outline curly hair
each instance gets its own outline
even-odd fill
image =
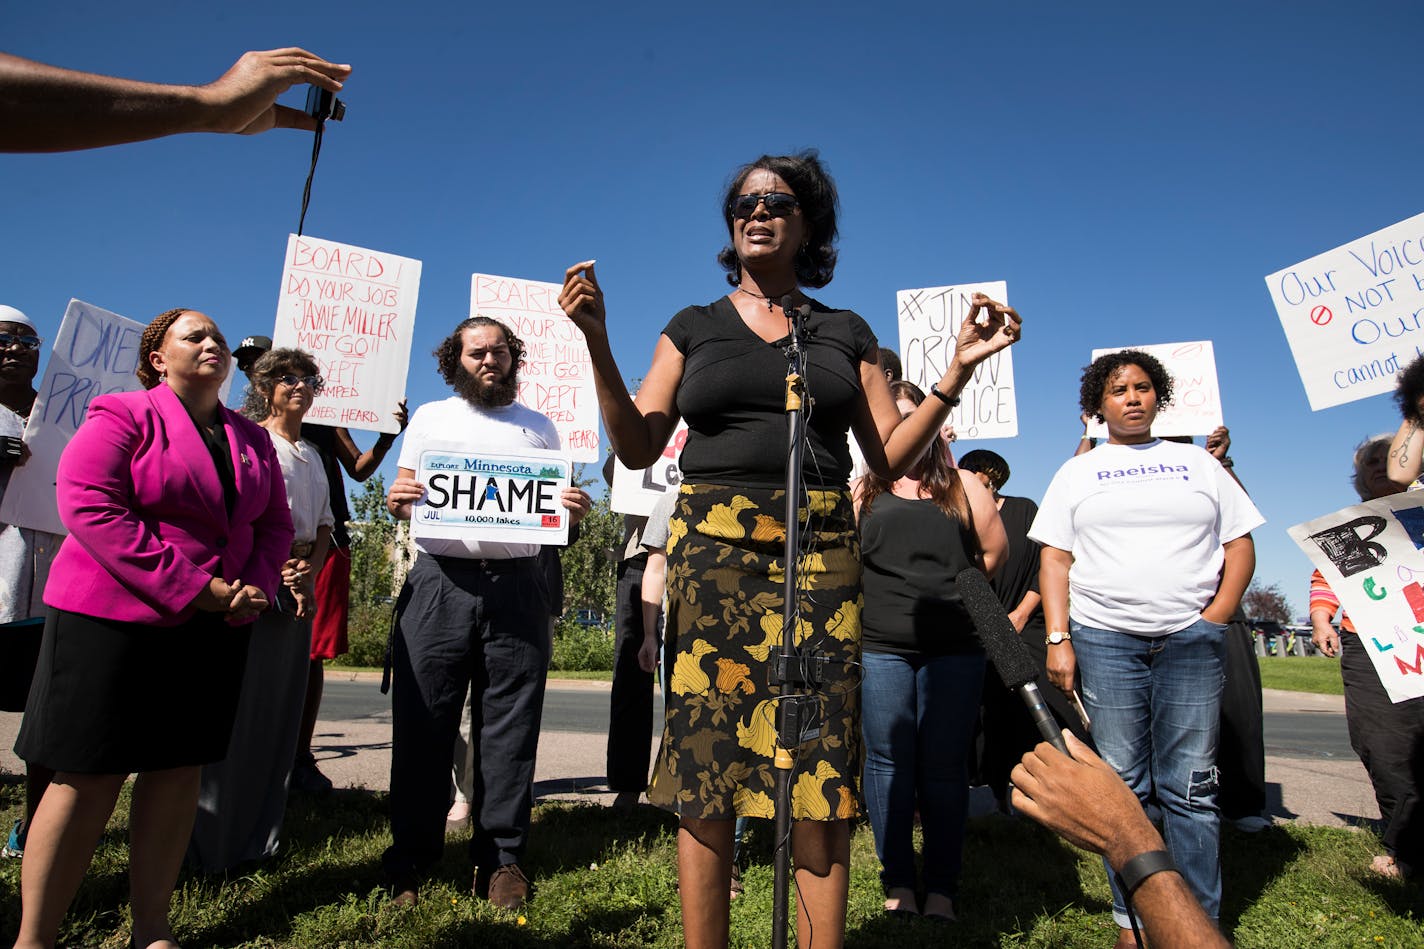
[[[835,244],[838,238],[837,218],[839,202],[835,183],[814,148],[792,155],[774,156],[764,155],[739,169],[728,185],[722,204],[722,212],[729,236],[733,234],[733,205],[749,175],[756,170],[767,170],[785,181],[798,201],[806,228],[806,240],[797,254],[794,265],[798,284],[814,288],[824,287],[832,280],[837,259]],[[741,262],[733,246],[728,243],[717,255],[718,262],[727,272],[727,282],[736,288],[741,281]]]
[[[946,515],[954,519],[974,537],[977,551],[977,537],[974,533],[972,514],[960,476],[950,462],[943,437],[937,431],[924,457],[917,464],[921,489]],[[860,485],[862,518],[877,496],[891,490],[892,482],[872,472],[867,472]],[[896,381],[890,384],[891,395],[897,402],[903,398],[919,406],[926,396],[918,386],[906,381]]]
[[[240,414],[259,423],[272,416],[271,395],[279,378],[285,374],[319,376],[319,367],[314,357],[308,352],[292,348],[277,348],[268,351],[259,357],[248,374],[249,384],[245,392]],[[320,380],[314,388],[314,394],[319,394],[325,383]]]
[[[1008,482],[1011,473],[1009,465],[1003,457],[993,451],[982,449],[976,449],[965,454],[958,461],[958,468],[975,473],[982,473],[988,477],[996,494]]]
[[[1170,404],[1173,397],[1173,379],[1158,359],[1144,351],[1127,349],[1104,354],[1083,369],[1080,387],[1080,408],[1082,412],[1095,418],[1100,422],[1104,421],[1101,406],[1109,383],[1118,372],[1128,366],[1137,366],[1146,374],[1154,389],[1158,411]]]
[[[168,329],[181,315],[188,312],[197,312],[185,307],[180,307],[167,310],[155,317],[143,330],[140,341],[140,349],[136,372],[137,377],[145,389],[152,389],[160,383],[161,377],[151,364],[150,355],[161,348]]]
[[[1421,415],[1420,404],[1424,396],[1424,355],[1415,359],[1398,375],[1394,398],[1404,419],[1419,424],[1424,424],[1424,415]]]
[[[478,315],[464,320],[455,329],[433,352],[437,360],[439,371],[447,385],[455,386],[463,348],[463,330],[479,326],[495,326],[501,330],[511,354],[513,366],[516,370],[524,365],[525,347],[523,343],[506,324],[492,318]]]

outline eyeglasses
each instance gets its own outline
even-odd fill
[[[17,345],[24,349],[32,351],[38,350],[44,342],[42,338],[31,334],[17,335],[0,332],[0,349],[8,349]]]
[[[776,192],[764,194],[740,194],[729,202],[729,208],[734,218],[750,218],[756,211],[759,205],[764,203],[768,214],[775,217],[783,217],[791,215],[800,205],[794,194]]]
[[[277,381],[288,387],[294,387],[303,382],[315,393],[319,393],[325,385],[322,376],[314,375],[298,376],[291,374],[285,374],[277,378]]]

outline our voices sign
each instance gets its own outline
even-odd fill
[[[307,236],[289,235],[273,338],[274,346],[299,348],[314,355],[326,385],[305,418],[308,422],[396,434],[401,430],[394,411],[404,395],[421,273],[421,261]]]
[[[1140,350],[1158,359],[1171,376],[1173,384],[1173,402],[1160,410],[1152,424],[1152,434],[1159,437],[1208,435],[1216,428],[1224,424],[1212,341],[1189,342],[1093,349],[1091,359],[1124,349]],[[1089,424],[1089,434],[1099,438],[1107,436],[1106,425],[1095,420]]]
[[[69,301],[26,428],[25,440],[32,455],[27,462],[14,470],[0,505],[0,522],[60,534],[66,533],[57,511],[55,491],[57,467],[62,452],[86,416],[90,402],[99,395],[140,389],[135,372],[144,325],[77,299]]]
[[[956,351],[958,330],[970,311],[974,292],[983,293],[1001,303],[1008,303],[1005,281],[997,281],[898,291],[896,298],[903,377],[928,393],[930,384],[938,383]],[[990,357],[974,369],[972,379],[962,392],[960,405],[952,410],[948,419],[960,439],[1012,438],[1018,434],[1011,350],[1005,349]]]
[[[1396,374],[1424,350],[1424,214],[1420,214],[1266,277],[1267,286],[1287,338],[1313,411],[1394,390]]]
[[[516,454],[471,453],[458,448],[435,445],[421,452],[416,479],[426,485],[426,496],[414,506],[411,519],[413,536],[452,539],[475,537],[481,541],[560,545],[567,543],[570,513],[561,503],[561,491],[571,483],[571,464],[561,453],[532,450]]]
[[[1412,491],[1354,505],[1290,528],[1288,533],[1327,580],[1356,629],[1361,642],[1393,703],[1424,695],[1424,584],[1424,492]]]
[[[476,273],[472,275],[470,316],[488,316],[509,326],[525,345],[525,362],[519,373],[517,398],[522,404],[550,418],[558,429],[562,447],[575,462],[601,461],[599,415],[589,350],[581,332],[557,305],[561,286],[557,284]]]

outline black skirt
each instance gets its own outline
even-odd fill
[[[180,626],[162,627],[106,620],[50,608],[35,674],[14,752],[23,760],[59,771],[94,774],[124,774],[206,764],[224,759],[231,736],[252,626],[229,627],[222,614],[199,612]]]

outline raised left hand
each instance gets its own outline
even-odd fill
[[[1022,334],[1022,319],[1012,307],[999,303],[982,293],[974,293],[970,311],[961,324],[953,358],[965,367],[972,368],[993,354],[1006,348],[1019,340]]]
[[[1231,441],[1229,430],[1225,425],[1219,426],[1208,435],[1205,444],[1205,449],[1219,461],[1223,460],[1229,452]]]

